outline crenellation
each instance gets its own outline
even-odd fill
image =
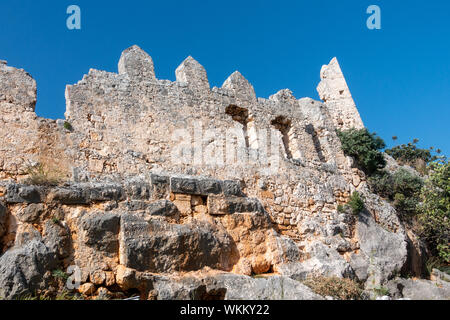
[[[185,59],[181,65],[176,69],[176,80],[181,83],[186,84],[191,88],[199,90],[208,90],[209,92],[210,87],[207,75],[205,68],[194,59],[190,56]]]
[[[324,101],[337,129],[363,128],[364,126],[349,89],[348,86],[337,59],[333,58],[329,64],[323,66],[320,73],[321,81],[317,88],[320,98]]]
[[[135,45],[123,51],[120,59],[118,64],[118,68],[119,74],[127,74],[130,78],[138,81],[141,80],[156,80],[153,61],[151,57],[144,51],[138,46]]]
[[[0,100],[0,116],[7,119],[6,124],[0,131],[2,153],[0,157],[0,180],[11,178],[19,181],[25,179],[27,163],[50,162],[54,165],[64,163],[71,179],[80,182],[119,182],[130,177],[145,176],[150,182],[152,174],[163,173],[167,178],[180,175],[203,176],[223,181],[240,181],[248,197],[258,197],[272,220],[301,237],[300,227],[308,215],[318,215],[332,211],[343,198],[333,195],[348,193],[354,189],[355,174],[343,152],[335,130],[353,125],[359,128],[362,124],[337,61],[333,60],[329,66],[322,69],[322,80],[318,90],[323,102],[307,98],[297,99],[289,89],[281,90],[267,99],[257,98],[253,86],[237,70],[226,80],[221,88],[210,88],[206,69],[190,56],[175,70],[176,81],[156,79],[152,58],[136,45],[125,50],[120,57],[117,74],[93,69],[77,83],[66,87],[66,120],[73,128],[67,131],[62,120],[51,124],[39,125],[32,107],[35,100],[35,82],[25,72],[0,64],[0,97],[13,97]],[[23,114],[16,107],[26,106],[29,120],[13,121],[5,110],[12,110],[15,117]],[[347,116],[343,126],[336,121],[338,113]],[[170,197],[165,189],[158,193],[158,199]],[[140,208],[139,204],[130,203],[131,208]],[[335,95],[342,87],[345,94]],[[262,194],[261,183],[267,187]],[[190,212],[195,210],[183,203]]]
[[[245,103],[246,102],[252,102],[256,101],[256,96],[255,91],[253,87],[247,79],[243,77],[243,76],[239,71],[235,71],[234,73],[229,76],[222,86],[223,89],[227,89],[231,91],[236,99],[240,100]]]

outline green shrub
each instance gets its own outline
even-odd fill
[[[52,271],[52,273],[53,277],[57,279],[61,279],[62,280],[67,281],[67,280],[69,277],[69,275],[63,271],[59,269]]]
[[[380,170],[373,174],[368,180],[369,187],[372,192],[384,198],[391,199],[392,201],[393,193],[393,189],[394,181],[393,177],[390,173],[385,170]]]
[[[418,205],[420,201],[420,193],[424,183],[422,179],[418,176],[403,168],[398,170],[393,174],[391,174],[385,170],[379,171],[369,178],[369,186],[371,191],[391,201],[400,212],[404,212],[413,215],[416,213]]]
[[[367,129],[350,129],[343,131],[336,131],[341,141],[343,150],[346,155],[354,158],[357,164],[367,175],[371,175],[375,172],[384,168],[386,164],[386,162],[380,150],[386,147],[383,140],[375,134],[371,134]]]
[[[377,287],[373,289],[374,293],[378,296],[380,297],[385,296],[389,296],[390,294],[389,290],[387,288],[380,286],[381,287]]]
[[[450,262],[450,249],[449,245],[450,241],[450,165],[445,159],[440,161],[432,162],[429,166],[430,174],[422,189],[421,196],[422,202],[419,208],[420,213],[419,220],[422,229],[421,232],[422,237],[427,241],[435,254],[448,263]]]
[[[393,184],[394,192],[403,194],[406,197],[412,197],[420,193],[424,183],[422,179],[418,176],[405,169],[401,168],[394,173],[393,178]]]
[[[72,125],[68,122],[66,120],[64,123],[64,128],[67,130],[72,131],[73,129]]]
[[[416,144],[419,142],[416,138],[412,143],[404,144],[394,147],[395,148],[385,150],[386,153],[391,156],[401,164],[406,164],[415,167],[417,163],[421,163],[416,160],[421,160],[427,164],[435,159],[432,155],[430,150],[417,148]]]
[[[337,211],[340,213],[344,213],[345,211],[345,207],[341,204],[339,204],[337,208]]]
[[[354,215],[357,215],[364,210],[365,205],[362,197],[356,190],[355,192],[353,192],[348,203]]]

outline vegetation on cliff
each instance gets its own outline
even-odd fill
[[[385,153],[393,157],[401,167],[392,173],[385,169],[386,162],[381,151],[385,146],[385,142],[374,134],[369,133],[368,129],[351,129],[337,132],[345,154],[354,158],[358,167],[366,173],[370,190],[387,200],[396,208],[401,219],[415,226],[415,230],[427,244],[432,254],[431,260],[437,258],[444,264],[450,263],[450,166],[446,157],[440,155],[441,150],[432,148],[422,149],[417,147],[418,139],[414,139],[411,143],[399,145],[385,151]],[[360,202],[352,195],[351,203],[356,205]],[[404,166],[409,166],[416,170],[408,169]],[[392,138],[397,141],[397,136]]]

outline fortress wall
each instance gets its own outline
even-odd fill
[[[359,122],[350,117],[349,96],[342,100],[334,95],[335,109],[330,109],[329,99],[324,103],[308,98],[297,100],[289,90],[282,90],[268,99],[257,98],[252,85],[238,72],[233,73],[220,88],[210,88],[205,69],[190,56],[176,69],[176,82],[156,79],[152,58],[136,45],[124,51],[120,59],[117,74],[92,69],[78,84],[66,86],[66,119],[72,129],[63,128],[64,121],[51,121],[37,118],[34,112],[36,97],[35,81],[22,71],[1,65],[0,76],[9,79],[0,91],[2,116],[8,124],[3,128],[2,160],[8,162],[23,154],[23,161],[51,161],[67,167],[75,181],[83,182],[97,180],[120,180],[124,177],[140,175],[148,178],[151,173],[162,173],[212,177],[224,180],[230,179],[241,181],[245,194],[260,198],[267,211],[283,230],[297,232],[297,226],[305,219],[319,212],[326,214],[336,212],[337,205],[346,201],[350,193],[360,182],[359,173],[353,169],[341,150],[336,131],[336,108],[342,108],[342,113],[348,114],[348,125]],[[2,170],[3,178],[27,174],[12,166],[8,171]],[[334,92],[334,86],[328,85],[328,92]],[[14,131],[14,139],[9,135]]]

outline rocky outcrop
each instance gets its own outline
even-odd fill
[[[0,257],[0,297],[7,299],[12,299],[35,294],[38,290],[42,290],[46,288],[46,283],[48,280],[50,271],[56,267],[56,263],[55,254],[48,249],[43,243],[37,240],[32,240],[21,247],[11,249]]]
[[[437,279],[433,281],[422,279],[403,279],[399,278],[391,281],[386,285],[388,289],[391,297],[395,299],[400,299],[400,298],[412,300],[450,300],[450,282],[447,280]]]

